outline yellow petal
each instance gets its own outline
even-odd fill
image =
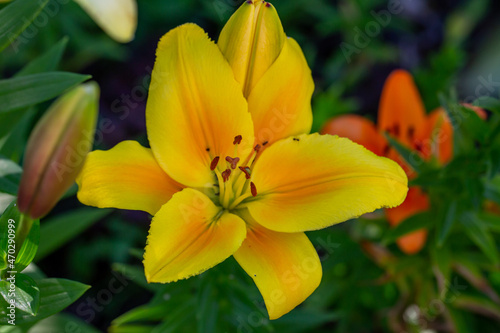
[[[119,42],[126,43],[131,41],[134,37],[137,25],[137,5],[135,0],[75,0],[92,18],[109,36]]]
[[[277,58],[280,53],[286,38],[285,34],[278,15],[275,9],[270,3],[257,0],[255,1],[245,1],[225,25],[218,40],[218,45],[224,55],[232,67],[236,79],[240,84],[244,92],[244,96],[249,96],[253,88],[262,76]]]
[[[264,299],[270,319],[276,319],[289,312],[311,295],[320,283],[322,275],[321,263],[314,247],[304,233],[282,233],[269,230],[255,223],[247,232],[247,237],[240,248],[233,256],[256,284]]]
[[[84,204],[101,208],[111,207],[115,208],[145,211],[153,215],[159,210],[161,206],[169,200],[173,194],[182,189],[181,185],[172,180],[158,165],[150,149],[145,148],[135,141],[124,141],[107,151],[94,151],[88,155],[83,168],[77,179],[79,190],[77,195],[79,200]]]
[[[328,135],[311,134],[278,141],[262,153],[252,172],[252,178],[258,194],[254,201],[247,204],[251,215],[263,226],[272,230],[286,232],[296,232],[319,229],[356,217],[383,207],[393,207],[402,203],[407,193],[407,177],[399,165],[393,161],[376,155],[363,147],[347,139]]]
[[[238,135],[244,137],[239,151],[251,149],[253,142],[253,126],[250,115],[247,110],[247,104],[229,66],[217,46],[212,42],[201,28],[193,24],[186,24],[170,31],[159,42],[156,61],[153,71],[146,111],[146,115],[148,135],[153,152],[160,165],[175,180],[191,187],[203,187],[214,182],[213,173],[210,169],[210,163],[215,156],[220,156],[222,161],[227,156],[234,156],[233,139]]]
[[[175,194],[169,202],[163,206],[153,218],[145,251],[144,263],[146,277],[149,282],[158,282],[165,283],[187,278],[201,273],[223,261],[234,253],[241,245],[246,235],[246,226],[244,221],[239,217],[222,210],[213,204],[211,200],[199,191],[187,188]]]
[[[262,145],[266,141],[270,144],[276,141],[290,136],[309,133],[312,123],[311,99],[314,87],[310,69],[302,52],[295,40],[288,38],[278,58],[255,86],[248,98],[249,111],[251,112],[254,123],[256,141]]]

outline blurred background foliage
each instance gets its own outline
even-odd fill
[[[472,243],[464,231],[448,236],[446,246],[436,246],[432,236],[423,252],[413,256],[403,255],[394,244],[397,233],[390,231],[382,214],[376,213],[320,231],[307,233],[322,258],[324,274],[320,288],[301,306],[277,321],[269,322],[261,297],[252,281],[231,259],[200,276],[166,285],[146,284],[141,263],[150,217],[140,212],[92,209],[78,204],[74,187],[50,215],[41,221],[40,247],[35,261],[40,270],[31,273],[76,280],[93,287],[63,313],[40,322],[31,332],[96,332],[108,330],[115,333],[178,332],[412,332],[498,332],[500,316],[500,276],[498,261],[499,220],[493,213],[483,216],[484,224],[475,224],[476,216],[467,221],[481,230],[474,235],[485,236]],[[400,0],[401,13],[390,16],[390,21],[362,47],[356,46],[356,39],[370,22],[377,22],[374,14],[388,9],[388,0],[274,0],[287,35],[299,41],[312,70],[316,86],[313,102],[315,132],[331,116],[354,112],[375,120],[383,82],[393,68],[405,68],[413,73],[428,112],[440,105],[439,92],[448,97],[452,88],[456,88],[457,100],[472,101],[486,94],[497,98],[500,84],[500,46],[498,42],[500,3],[486,0],[448,0],[444,1]],[[236,0],[158,0],[138,1],[138,28],[134,41],[121,45],[107,36],[78,5],[72,2],[51,0],[55,12],[46,24],[29,26],[28,30],[33,37],[18,40],[1,54],[0,77],[9,78],[32,60],[51,49],[60,70],[92,75],[101,87],[100,116],[94,149],[108,149],[124,139],[134,139],[148,146],[145,127],[145,102],[157,42],[165,32],[185,22],[194,22],[203,27],[214,40],[224,24],[241,2]],[[484,198],[499,200],[497,172],[500,143],[492,133],[491,141],[462,152],[468,164],[457,159],[449,165],[440,179],[453,183],[467,172],[480,188],[476,191],[458,188],[466,193],[459,204],[473,207],[467,213],[481,211]],[[41,103],[34,112],[27,112],[14,124],[0,117],[0,155],[20,164],[27,136],[47,106]],[[445,202],[435,211],[446,215],[456,191],[434,192],[436,200]],[[436,182],[436,170],[431,170],[420,178],[422,184]],[[359,50],[346,58],[341,43],[353,45]],[[476,161],[493,164],[489,177]]]

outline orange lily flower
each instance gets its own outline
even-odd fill
[[[428,159],[434,158],[440,163],[445,164],[452,158],[453,150],[453,128],[444,110],[440,108],[427,115],[421,97],[410,73],[403,70],[395,70],[390,74],[385,83],[380,101],[377,125],[373,124],[370,120],[357,115],[344,115],[335,118],[326,123],[321,132],[325,134],[336,134],[342,137],[346,137],[364,146],[380,156],[386,156],[398,162],[406,172],[410,179],[416,176],[414,172],[403,160],[395,150],[390,148],[382,133],[387,132],[409,148],[420,153],[423,158]],[[407,197],[403,204],[397,207],[386,210],[387,219],[392,226],[396,226],[407,218],[419,212],[427,210],[429,206],[428,197],[417,187],[410,187]],[[401,250],[408,254],[413,254],[418,252],[424,247],[427,236],[427,231],[423,229],[408,234],[398,239],[397,243]]]
[[[270,3],[246,1],[231,18],[221,34],[218,45],[212,42],[201,28],[193,24],[185,24],[170,31],[159,41],[146,110],[147,130],[151,150],[131,141],[122,142],[110,150],[91,152],[78,180],[80,202],[91,206],[143,210],[153,215],[144,258],[145,275],[149,282],[169,283],[199,274],[232,256],[252,278],[263,296],[270,318],[275,319],[289,312],[308,297],[320,283],[322,272],[318,254],[304,232],[324,228],[382,207],[393,207],[403,202],[407,192],[407,177],[397,163],[377,155],[345,138],[309,134],[311,123],[310,99],[313,87],[310,71],[297,43],[284,35],[274,7]],[[287,121],[276,122],[285,113]]]

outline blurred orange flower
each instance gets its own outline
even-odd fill
[[[410,180],[416,176],[415,172],[388,143],[382,133],[386,132],[403,144],[417,152],[426,160],[434,159],[441,164],[446,164],[453,156],[453,127],[445,111],[440,107],[427,115],[421,97],[410,73],[404,70],[395,70],[389,76],[385,82],[380,101],[378,117],[376,125],[369,120],[357,115],[345,115],[333,118],[325,124],[321,131],[322,134],[334,134],[348,138],[360,144],[380,156],[388,157],[399,163],[405,171]],[[397,207],[386,210],[387,219],[392,226],[396,226],[408,217],[428,209],[429,205],[428,196],[417,187],[411,187],[403,204]],[[408,254],[413,254],[418,252],[424,247],[427,236],[427,230],[423,229],[408,234],[398,239],[397,243],[401,250]],[[479,116],[485,117],[484,111],[480,109],[475,109]]]

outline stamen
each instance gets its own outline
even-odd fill
[[[234,138],[233,145],[240,144],[242,140],[242,136],[240,135],[238,135]]]
[[[253,1],[251,0],[247,0],[246,3],[249,4],[253,4]]]
[[[226,169],[226,170],[222,172],[223,181],[226,182],[229,178],[231,174],[231,170],[230,169]]]
[[[253,197],[255,197],[257,194],[257,190],[255,184],[252,182],[250,182],[251,192]]]
[[[254,150],[257,154],[258,153],[261,147],[258,143],[254,148]]]
[[[210,168],[212,171],[216,169],[214,168],[216,168],[220,158],[219,156],[216,156],[212,161],[210,165]]]
[[[251,177],[251,170],[248,166],[242,167],[240,165],[239,169],[245,174],[245,178],[248,179],[252,178]]]
[[[409,139],[412,140],[413,140],[414,135],[415,131],[415,128],[412,126],[411,125],[408,129],[408,130],[407,134]]]
[[[423,152],[423,144],[420,142],[416,142],[415,145],[416,150],[420,152]]]
[[[385,145],[384,149],[383,150],[383,155],[385,156],[389,154],[391,147],[389,145]]]
[[[268,141],[264,141],[266,142],[263,142],[263,146],[267,145],[268,143]]]
[[[300,139],[298,138],[293,138],[293,141],[300,141]]]
[[[398,124],[394,124],[393,128],[394,134],[396,137],[400,137],[399,136],[400,133],[399,126]]]
[[[232,158],[228,156],[225,159],[227,162],[231,164],[231,168],[234,169],[236,169],[238,163],[240,159],[239,158],[239,157]]]

